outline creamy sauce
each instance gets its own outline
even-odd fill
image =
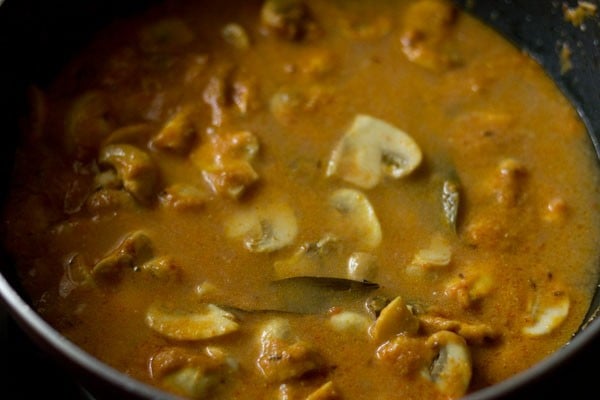
[[[442,1],[306,1],[167,2],[132,20],[115,22],[69,64],[49,87],[32,89],[32,109],[17,156],[12,192],[5,210],[5,241],[35,307],[60,332],[94,356],[141,381],[187,397],[281,399],[455,398],[501,381],[533,365],[565,344],[581,325],[598,279],[600,224],[597,159],[576,111],[534,61],[476,20]]]

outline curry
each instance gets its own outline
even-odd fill
[[[600,224],[598,161],[577,112],[536,62],[465,12],[442,0],[390,1],[232,0],[217,2],[164,1],[141,15],[115,22],[97,35],[48,85],[33,85],[3,223],[4,239],[36,311],[68,339],[107,364],[143,382],[183,397],[221,399],[454,399],[499,382],[521,372],[566,344],[582,323],[598,280]]]

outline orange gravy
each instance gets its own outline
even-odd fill
[[[598,279],[600,224],[597,159],[578,115],[538,64],[474,18],[443,1],[229,1],[167,1],[128,21],[118,21],[103,31],[48,86],[31,89],[32,105],[17,158],[11,194],[4,215],[5,241],[35,307],[44,318],[69,339],[104,362],[141,381],[186,397],[224,399],[438,399],[458,398],[521,372],[567,343],[583,321]]]

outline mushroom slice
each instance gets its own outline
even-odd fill
[[[435,355],[428,369],[423,371],[423,375],[434,383],[438,391],[451,398],[458,398],[463,396],[466,392],[469,386],[472,374],[472,366],[470,352],[463,338],[457,334],[447,331],[442,331],[434,334],[427,339],[426,344],[435,351]]]
[[[146,316],[146,324],[152,329],[158,333],[168,338],[178,340],[202,340],[221,336],[235,332],[239,329],[239,325],[235,320],[235,316],[212,304],[203,304],[200,309],[194,312],[174,311],[168,311],[162,308],[155,306],[150,307],[147,311]]]
[[[142,150],[134,146],[126,144],[111,144],[102,148],[98,157],[100,164],[110,165],[115,169],[119,177],[123,182],[124,188],[134,196],[139,202],[146,203],[154,193],[157,180],[157,169],[155,164],[149,154]]]
[[[289,320],[278,318],[270,321],[263,327],[260,339],[261,347],[261,351],[256,363],[260,371],[268,382],[283,382],[287,380],[300,377],[310,372],[317,371],[324,367],[324,361],[319,353],[314,350],[310,345],[294,335]]]
[[[280,249],[292,243],[298,232],[296,217],[290,206],[285,203],[273,203],[263,207],[252,208],[239,211],[226,220],[225,225],[225,231],[227,236],[231,238],[241,238],[246,248],[252,252],[272,252]]]
[[[165,281],[177,276],[179,271],[179,267],[175,261],[171,257],[167,256],[162,256],[158,257],[154,257],[139,266],[139,270],[144,272],[155,278],[160,279]]]
[[[409,174],[418,167],[422,159],[422,152],[413,138],[403,131],[385,121],[366,115],[357,115],[349,129],[335,147],[331,155],[326,172],[327,176],[337,175],[346,181],[365,189],[369,189],[377,185],[384,175],[397,179]]]
[[[442,235],[437,234],[432,237],[429,247],[418,251],[414,256],[410,264],[407,268],[407,272],[411,274],[411,275],[420,276],[424,273],[436,267],[444,267],[449,265],[452,257],[452,250],[449,243]]]
[[[344,232],[344,235],[349,235],[361,245],[359,250],[368,251],[375,249],[381,243],[382,235],[380,224],[373,208],[366,196],[362,192],[352,189],[339,189],[330,196],[329,201],[330,206],[334,208],[336,212],[335,217],[340,228],[340,232]]]
[[[366,299],[365,303],[364,305],[369,315],[374,319],[378,318],[382,311],[392,301],[388,297],[380,295],[375,295]]]
[[[349,257],[347,266],[348,268],[348,278],[355,280],[372,280],[376,274],[377,266],[377,258],[373,255],[369,253],[361,252],[355,252]]]
[[[332,315],[329,320],[330,324],[336,331],[341,332],[345,331],[355,333],[362,333],[366,334],[370,325],[370,321],[369,317],[363,314],[351,311],[342,311],[342,312]]]
[[[338,259],[341,247],[339,240],[334,235],[327,234],[323,238],[316,242],[310,242],[302,244],[296,252],[292,256],[287,259],[279,260],[274,263],[274,270],[276,279],[282,279],[301,276],[326,276],[332,273],[332,267]]]
[[[402,333],[412,335],[416,334],[419,328],[419,320],[412,313],[402,298],[398,296],[382,309],[380,314],[374,324],[370,327],[369,332],[370,336],[377,342],[383,342],[389,339],[394,335]]]
[[[447,180],[443,182],[442,195],[442,204],[443,212],[445,220],[450,227],[456,232],[456,227],[459,209],[460,197],[460,189],[459,185],[456,181],[452,180]]]
[[[201,399],[206,397],[214,386],[217,386],[221,377],[220,375],[204,371],[202,368],[194,366],[184,367],[171,373],[162,379],[162,384],[169,388],[172,391],[185,397]]]
[[[532,308],[532,312],[533,324],[523,328],[523,333],[528,336],[535,337],[549,334],[561,325],[568,315],[570,308],[570,301],[568,296],[562,291],[554,291],[551,296],[547,296],[542,300],[536,299],[535,303]]]
[[[69,254],[63,264],[64,271],[59,284],[59,292],[60,297],[65,298],[75,289],[80,286],[84,285],[90,281],[90,274],[89,269],[86,264],[81,255],[77,253]]]
[[[161,195],[160,198],[161,203],[166,206],[178,210],[189,210],[201,208],[209,199],[209,194],[204,190],[196,186],[183,183],[178,183],[167,187]]]
[[[142,264],[153,258],[153,247],[151,239],[142,231],[135,231],[125,237],[119,245],[96,263],[93,267],[91,272],[94,279],[98,282],[105,282],[105,283],[118,281],[125,270],[140,269]]]

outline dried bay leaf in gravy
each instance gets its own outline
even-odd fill
[[[302,399],[458,398],[525,370],[568,342],[583,320],[597,282],[600,233],[599,174],[596,157],[583,124],[574,109],[534,61],[479,22],[444,0],[387,1],[289,0],[194,2],[167,0],[144,13],[109,25],[46,86],[33,88],[31,131],[17,151],[14,178],[4,212],[4,241],[36,310],[66,337],[106,363],[143,382],[188,398]]]

